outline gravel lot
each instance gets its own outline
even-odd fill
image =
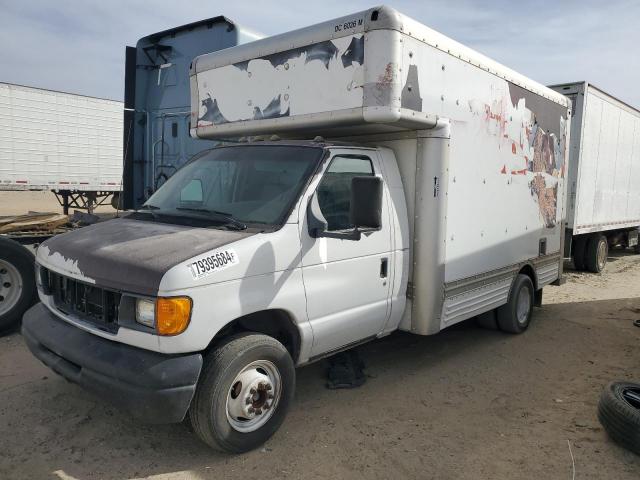
[[[51,372],[30,355],[18,333],[0,339],[0,479],[170,479],[257,478],[267,475],[276,478],[309,478],[572,479],[572,451],[577,479],[639,479],[640,458],[610,443],[595,414],[601,388],[612,379],[640,379],[640,331],[631,321],[640,318],[640,256],[614,252],[604,275],[569,272],[567,285],[545,289],[544,307],[536,310],[534,323],[526,334],[517,337],[480,329],[470,322],[428,338],[399,333],[360,348],[370,378],[362,388],[332,392],[324,388],[324,362],[299,369],[296,402],[282,429],[263,448],[239,457],[213,453],[191,433],[188,425],[144,426]]]

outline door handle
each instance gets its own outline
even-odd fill
[[[388,257],[387,259],[386,257],[381,259],[380,272],[380,278],[387,278],[388,272]]]

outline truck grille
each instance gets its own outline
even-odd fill
[[[60,275],[45,268],[41,268],[41,279],[44,293],[53,297],[53,302],[56,308],[63,313],[80,319],[110,333],[115,333],[118,329],[118,312],[121,296],[119,292],[105,289],[81,282],[71,278]]]

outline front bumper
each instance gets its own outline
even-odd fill
[[[58,374],[122,408],[133,416],[147,423],[174,423],[183,421],[193,397],[203,361],[201,353],[181,355],[168,355],[141,349],[99,337],[67,323],[57,317],[39,302],[25,313],[22,324],[22,334],[28,347],[36,357]]]

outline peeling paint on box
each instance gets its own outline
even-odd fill
[[[60,252],[50,250],[47,245],[41,245],[38,250],[38,257],[42,259],[46,262],[46,266],[50,266],[56,271],[73,276],[74,277],[80,279],[85,282],[94,284],[96,283],[94,279],[86,276],[80,269],[78,266],[78,260],[71,259],[64,256]]]
[[[509,149],[514,156],[514,164],[509,169],[506,165],[496,166],[501,175],[520,175],[530,177],[529,186],[532,198],[538,206],[541,220],[545,227],[552,228],[557,224],[558,180],[564,177],[564,158],[567,109],[507,81],[510,96],[494,100],[491,105],[475,100],[468,101],[470,112],[477,117],[481,117],[488,133],[499,138],[505,148]]]
[[[314,112],[313,106],[318,97],[330,103],[333,109],[351,108],[362,104],[362,84],[364,57],[364,35],[355,35],[320,42],[279,52],[217,68],[198,75],[198,90],[201,99],[197,127],[209,126],[242,121],[279,118]],[[337,92],[334,87],[337,78],[344,88]],[[244,92],[244,98],[237,96],[238,91]],[[234,90],[232,96],[228,89]],[[310,84],[316,88],[309,89]]]
[[[341,57],[342,63],[345,68],[351,65],[355,62],[359,64],[359,65],[363,65],[364,61],[364,35],[359,37],[353,37],[350,44],[345,52]]]
[[[410,65],[408,71],[407,79],[401,94],[401,107],[420,112],[422,111],[423,100],[420,96],[419,82],[417,65]]]

